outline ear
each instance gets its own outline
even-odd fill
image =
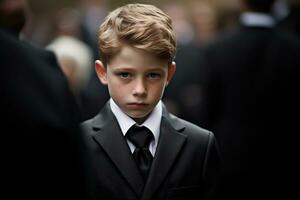
[[[99,79],[103,85],[107,85],[108,84],[107,81],[107,70],[103,64],[100,60],[96,60],[95,63],[95,70]]]
[[[176,70],[176,63],[173,61],[172,63],[168,65],[168,72],[166,85],[168,85],[172,78]]]

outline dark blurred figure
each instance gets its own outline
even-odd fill
[[[297,194],[296,185],[291,181],[291,177],[297,177],[299,171],[296,151],[295,138],[297,131],[298,116],[299,110],[299,99],[296,93],[300,91],[298,82],[300,61],[300,45],[297,39],[291,35],[276,30],[274,21],[269,13],[274,0],[241,0],[243,11],[240,17],[241,25],[238,31],[221,39],[209,47],[204,55],[205,63],[201,75],[204,87],[203,91],[202,107],[200,111],[201,119],[200,124],[214,132],[220,145],[220,150],[223,161],[223,172],[222,189],[219,193],[221,199],[271,199],[275,198],[288,199]]]
[[[2,118],[1,122],[2,138],[2,164],[1,181],[3,186],[2,195],[10,199],[29,199],[34,200],[39,199],[92,199],[92,185],[89,164],[89,154],[82,135],[78,126],[79,117],[77,108],[73,97],[68,87],[67,81],[59,67],[53,54],[41,49],[36,48],[17,39],[25,22],[25,14],[26,0],[0,0],[0,72],[1,112]]]
[[[81,40],[87,44],[92,49],[93,53],[93,61],[97,60],[102,57],[99,52],[97,38],[98,27],[102,22],[107,13],[107,0],[78,0],[80,9],[81,7],[83,14],[80,29],[81,27]],[[81,93],[80,98],[80,102],[82,113],[82,121],[86,120],[96,115],[101,108],[105,105],[109,98],[109,94],[107,88],[99,82],[99,80],[94,69],[94,62],[92,66],[91,65],[92,70],[89,81],[87,83],[86,87],[84,87]]]
[[[191,43],[187,44],[182,44],[178,43],[178,50],[176,54],[176,61],[177,69],[171,84],[167,86],[164,96],[163,100],[170,112],[184,118],[189,121],[198,125],[199,125],[198,112],[201,98],[201,94],[197,92],[201,89],[201,85],[199,83],[198,72],[198,68],[200,64],[202,57],[202,49],[197,45]]]
[[[80,96],[80,101],[82,117],[81,120],[82,121],[86,120],[97,114],[97,111],[101,110],[101,105],[104,106],[104,103],[108,101],[109,97],[108,90],[104,86],[99,83],[99,80],[95,72],[94,68],[93,68],[90,79],[87,84],[85,88],[83,90]]]
[[[284,30],[297,34],[298,38],[300,35],[300,1],[298,0],[287,0],[289,9],[289,13],[282,21],[281,20],[277,26],[281,29]]]
[[[171,17],[174,30],[176,34],[177,41],[176,64],[177,68],[171,84],[166,88],[163,100],[166,106],[171,113],[184,118],[189,121],[199,125],[198,123],[199,121],[198,117],[199,103],[201,98],[198,92],[200,88],[198,76],[198,69],[202,56],[202,49],[198,43],[194,41],[195,39],[195,35],[192,24],[189,22],[188,17],[187,11],[182,3],[177,2],[171,4],[167,3],[163,6],[163,10]]]

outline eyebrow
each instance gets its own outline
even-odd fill
[[[136,71],[135,68],[127,67],[117,67],[112,70],[114,71]],[[146,69],[145,72],[154,71],[164,71],[163,68],[159,67],[154,67],[152,68]]]

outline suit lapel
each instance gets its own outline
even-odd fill
[[[175,161],[181,150],[184,145],[187,136],[182,134],[178,131],[182,131],[185,127],[177,118],[172,118],[167,112],[165,108],[164,109],[161,125],[160,137],[155,156],[152,165],[147,182],[146,183],[144,191],[141,200],[149,200],[153,195],[167,176],[168,173]]]
[[[96,141],[106,152],[112,161],[118,169],[129,184],[135,193],[139,196],[141,195],[143,188],[143,180],[133,159],[132,155],[124,137],[120,129],[116,119],[110,109],[109,103],[107,103],[105,107],[98,116],[94,119],[93,124],[93,128],[98,130],[94,137]]]

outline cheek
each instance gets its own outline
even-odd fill
[[[154,98],[161,98],[164,92],[165,86],[165,82],[158,82],[160,83],[150,84],[150,88],[152,89],[149,90],[151,94],[149,95],[152,96]]]
[[[123,99],[131,93],[130,85],[124,83],[115,79],[113,80],[110,79],[108,82],[108,89],[111,96],[115,98],[122,99]]]
[[[107,83],[109,84],[107,84],[109,92],[111,96],[114,95],[118,94],[118,90],[119,92],[121,87],[122,88],[121,86],[120,88],[121,85],[118,81],[112,78],[108,78],[107,81],[108,81]]]

